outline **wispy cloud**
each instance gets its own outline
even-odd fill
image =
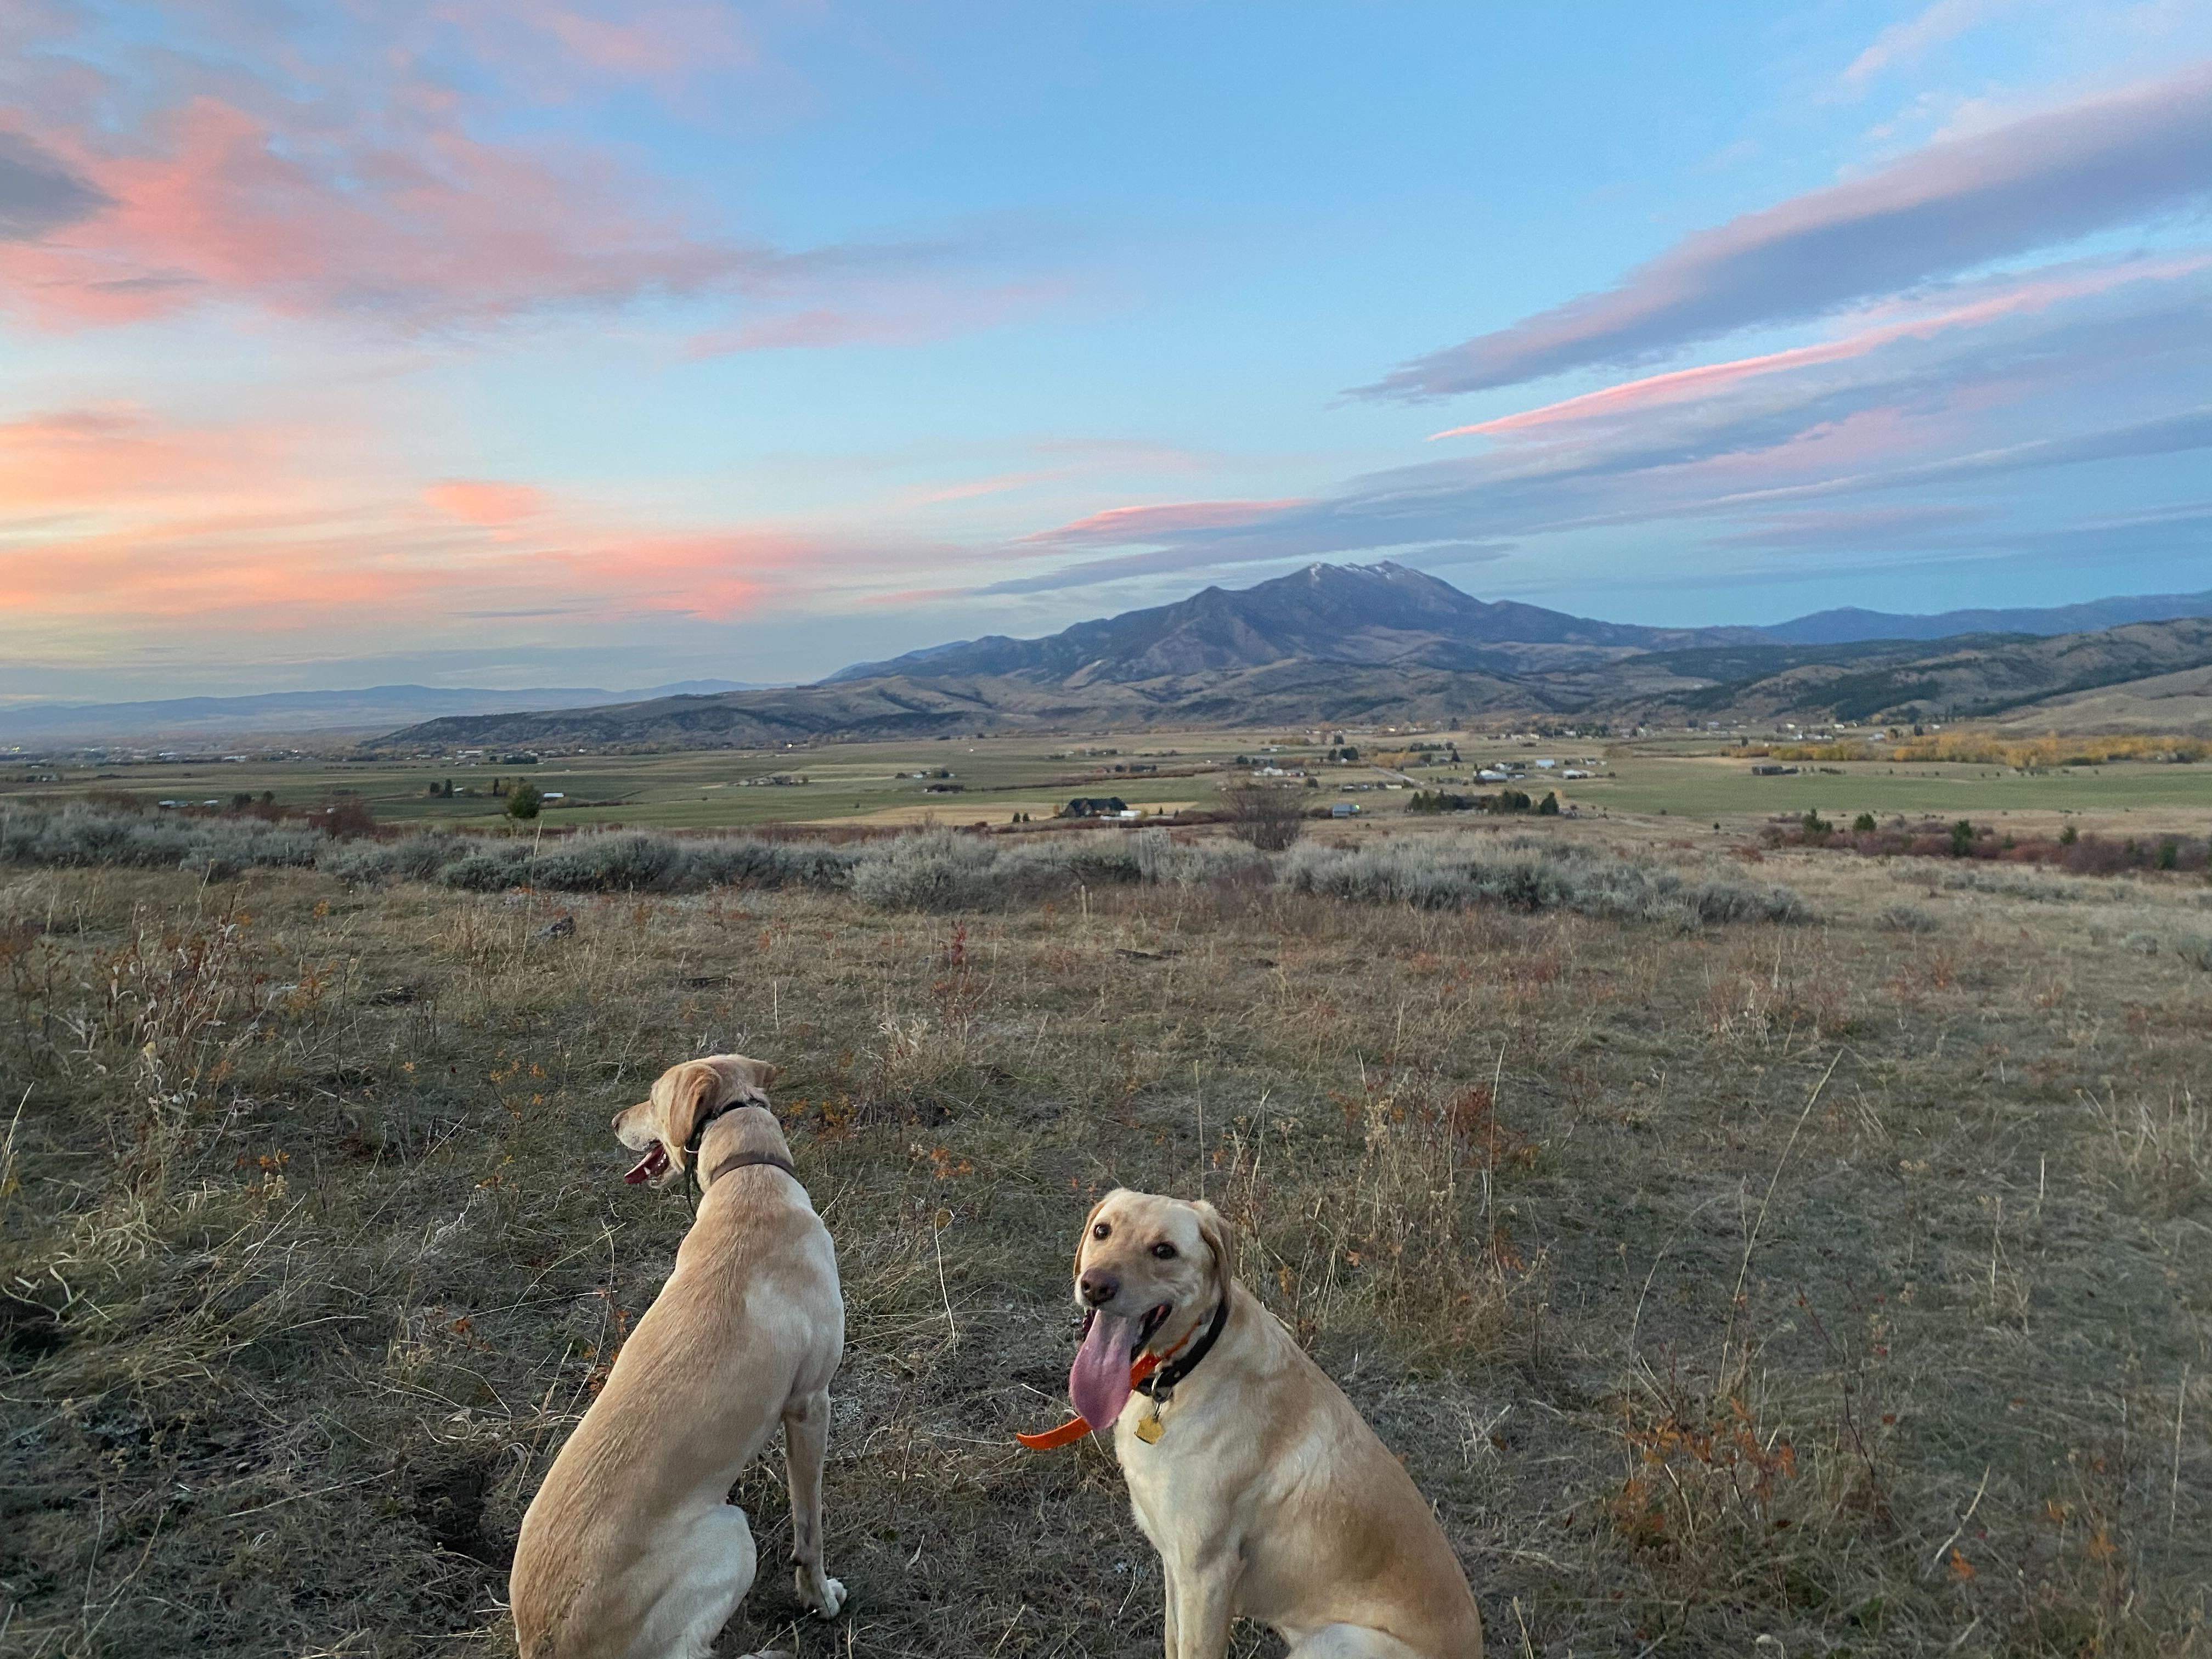
[[[1777,516],[1754,528],[1707,538],[1706,545],[1764,549],[1894,547],[1924,544],[1930,532],[1992,517],[1989,508],[1928,505],[1805,512]]]
[[[1221,501],[1132,506],[1105,509],[1064,525],[1035,533],[1023,539],[1026,545],[1060,548],[1121,545],[1235,530],[1256,523],[1273,521],[1288,511],[1308,504],[1296,500]]]
[[[2212,449],[2212,404],[2194,410],[2064,436],[2034,440],[1863,473],[1842,471],[1802,483],[1716,495],[1706,505],[1709,510],[1725,511],[1767,507],[1784,501],[1876,490],[1895,490],[2114,460],[2142,459]]]
[[[55,411],[0,424],[0,597],[20,641],[56,629],[94,631],[120,650],[187,626],[250,636],[315,636],[341,609],[351,629],[406,628],[425,641],[465,635],[465,616],[517,615],[516,595],[531,598],[530,611],[588,637],[611,628],[671,618],[725,623],[793,605],[842,602],[853,588],[880,588],[908,577],[916,556],[943,558],[945,550],[773,523],[657,524],[509,482],[453,478],[403,485],[386,465],[360,465],[343,433],[177,424],[132,406]]]
[[[1969,302],[1857,331],[1839,339],[1644,378],[1520,412],[1432,434],[1432,441],[1468,435],[1496,436],[1568,421],[1625,417],[1651,405],[1705,398],[1744,380],[1860,357],[1899,340],[1925,340],[1950,329],[1985,325],[2136,282],[2172,280],[2212,267],[2212,255],[2186,255],[2089,265],[1999,280],[1980,286],[1990,291]]]
[[[1870,81],[1897,68],[1914,63],[1931,51],[1997,17],[2018,9],[2021,0],[1936,0],[1923,12],[1884,28],[1839,76],[1839,85],[1849,92],[1860,93]]]
[[[703,70],[756,67],[757,52],[726,8],[688,3],[596,7],[494,3],[460,7],[403,0],[387,6],[326,9],[308,22],[249,8],[207,8],[192,56],[150,47],[123,24],[107,32],[79,14],[19,43],[19,64],[0,67],[0,95],[23,94],[14,130],[0,129],[0,313],[57,330],[132,323],[220,304],[419,333],[481,331],[523,319],[675,301],[746,319],[715,336],[715,350],[829,343],[902,344],[991,325],[1056,295],[1044,276],[1008,277],[1007,264],[1041,262],[1042,237],[1007,223],[793,246],[730,228],[725,214],[609,146],[546,136],[545,124],[514,120],[516,107],[646,85],[665,93]]]
[[[1449,543],[1486,547],[1669,524],[1711,526],[1703,546],[1844,551],[1923,542],[1990,511],[1987,484],[2008,476],[2048,477],[2066,468],[2212,449],[2212,410],[2194,407],[2212,371],[2212,339],[2199,325],[2208,307],[2207,261],[2190,255],[2159,265],[2164,281],[2141,280],[2144,262],[2065,266],[1983,286],[1968,306],[1856,335],[1845,345],[1655,384],[1641,383],[1502,422],[1482,453],[1368,475],[1328,493],[1287,504],[1197,502],[1100,514],[1033,538],[1026,547],[1109,555],[999,581],[991,591],[1027,592],[1131,575],[1334,555],[1401,556],[1428,563]],[[1965,499],[1912,500],[1912,493],[1962,491]],[[2148,548],[2162,532],[2151,527],[2130,545]]]
[[[549,503],[545,492],[532,486],[492,481],[453,479],[438,482],[423,490],[424,498],[430,506],[464,522],[482,526],[507,526],[543,512]]]
[[[1801,320],[1995,259],[2132,222],[2212,192],[2212,60],[2173,74],[2010,122],[1996,129],[1929,145],[1867,176],[1807,194],[1687,238],[1611,289],[1533,315],[1509,327],[1414,361],[1361,391],[1366,396],[1415,401],[1519,383],[1575,368],[1636,362],[1746,327]]]
[[[477,140],[447,111],[428,109],[408,133],[331,144],[216,97],[199,96],[160,118],[127,153],[105,153],[81,134],[46,136],[93,204],[40,237],[0,244],[0,294],[32,320],[62,326],[137,321],[211,302],[246,303],[289,315],[378,320],[409,330],[480,326],[565,309],[620,307],[649,296],[771,299],[836,286],[855,265],[885,270],[937,257],[890,246],[787,252],[696,229],[599,156]]]
[[[0,131],[0,241],[27,241],[93,215],[112,204],[100,189],[23,135]]]
[[[685,355],[695,359],[735,353],[918,345],[1014,323],[1067,297],[1073,284],[1056,279],[973,285],[953,283],[933,286],[921,280],[902,282],[881,295],[856,294],[844,304],[781,313],[732,328],[705,332],[690,341]]]
[[[250,499],[273,508],[292,498],[288,479],[298,444],[295,434],[262,423],[198,428],[165,422],[137,404],[115,403],[36,413],[0,423],[0,537],[22,533],[25,524],[124,522],[138,514],[177,510],[196,514],[233,509]]]
[[[1024,595],[1091,586],[1140,576],[1164,574],[1193,575],[1237,571],[1240,568],[1346,550],[1316,546],[1300,553],[1282,544],[1224,543],[1209,547],[1180,544],[1148,552],[1085,562],[1024,577],[1006,579],[969,589],[946,590],[932,597]],[[1505,557],[1515,548],[1512,543],[1428,540],[1360,550],[1417,553],[1422,565],[1446,567],[1487,562]]]

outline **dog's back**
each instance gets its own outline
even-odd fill
[[[524,1521],[511,1578],[512,1603],[523,1659],[628,1659],[628,1656],[687,1651],[703,1618],[718,1627],[753,1577],[752,1544],[741,1512],[724,1502],[736,1475],[757,1455],[794,1402],[825,1392],[842,1352],[843,1315],[832,1243],[803,1192],[782,1175],[760,1170],[708,1191],[670,1278],[623,1348],[599,1395],[561,1452]]]

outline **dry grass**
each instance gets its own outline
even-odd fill
[[[1158,1642],[1158,1571],[1099,1449],[1038,1457],[1010,1439],[1064,1409],[1066,1248],[1090,1194],[1115,1181],[1214,1198],[1247,1232],[1247,1277],[1352,1394],[1439,1507],[1504,1652],[1817,1651],[2205,1655],[2212,1554],[2212,1130],[2202,1097],[2212,978],[2174,949],[2130,950],[2128,931],[2172,927],[2166,899],[2077,908],[1969,887],[1916,895],[1909,926],[1876,863],[1777,854],[1760,872],[1803,889],[1823,922],[1685,927],[1561,909],[1415,909],[1259,885],[1235,860],[986,912],[921,915],[802,888],[637,897],[349,889],[325,872],[0,869],[1,1646],[29,1656],[511,1652],[498,1601],[520,1510],[667,1267],[688,1219],[682,1199],[623,1188],[606,1117],[676,1058],[732,1047],[787,1064],[779,1103],[846,1273],[851,1330],[831,1451],[830,1559],[855,1594],[849,1625],[805,1626],[780,1575],[764,1574],[724,1644],[887,1654],[1146,1652]],[[769,1557],[787,1541],[773,1459],[739,1484]]]

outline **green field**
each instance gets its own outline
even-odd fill
[[[526,777],[549,795],[546,824],[617,823],[673,829],[851,819],[911,822],[930,815],[945,822],[1003,821],[1019,811],[1046,817],[1074,795],[1118,795],[1133,806],[1176,806],[1212,798],[1221,779],[1211,771],[1197,777],[1113,773],[1115,764],[1154,766],[1164,773],[1211,766],[1239,752],[1235,739],[1216,736],[1182,743],[1106,739],[1091,745],[1046,738],[828,746],[803,752],[689,751],[637,756],[549,757],[532,766],[398,761],[346,762],[323,757],[275,762],[159,763],[64,769],[56,784],[44,769],[25,769],[0,781],[0,794],[64,796],[108,791],[198,803],[271,791],[285,806],[319,805],[341,790],[361,794],[380,821],[489,826],[504,822],[504,801],[491,793],[495,780]],[[431,784],[449,782],[466,794],[432,796]],[[1071,748],[1119,749],[1117,755],[1069,755]],[[930,783],[959,783],[960,793],[929,793]],[[760,782],[780,774],[806,781],[785,786]]]
[[[1250,732],[1070,738],[1045,736],[833,745],[811,750],[549,757],[533,766],[311,757],[289,761],[167,763],[62,768],[22,767],[0,775],[0,795],[65,796],[120,791],[146,800],[221,801],[270,790],[286,806],[319,805],[343,790],[359,793],[380,821],[490,828],[507,822],[493,781],[527,776],[549,795],[546,827],[611,823],[675,829],[817,823],[1006,822],[1018,811],[1045,818],[1075,795],[1114,795],[1153,811],[1210,805],[1240,774],[1231,758],[1281,743],[1286,766],[1316,753],[1297,733]],[[1686,752],[1683,741],[1609,742],[1589,738],[1499,743],[1485,735],[1457,733],[1462,764],[1416,767],[1400,774],[1366,765],[1320,767],[1322,799],[1340,799],[1343,785],[1405,781],[1476,793],[1475,769],[1504,761],[1528,769],[1523,788],[1536,795],[1551,787],[1585,811],[1743,823],[1784,813],[1988,817],[2019,814],[2148,815],[2151,826],[2203,832],[2212,821],[2212,767],[2126,763],[2031,774],[1989,764],[1856,763],[1782,777],[1756,777],[1741,752]],[[1408,796],[1378,789],[1355,796],[1368,815],[1401,812]],[[1352,734],[1369,757],[1413,739]],[[1560,775],[1573,759],[1589,760],[1598,776],[1569,782]],[[434,797],[433,782],[474,793]],[[930,793],[930,783],[958,783],[959,793]],[[759,782],[779,774],[805,781],[784,786]],[[1156,773],[1114,772],[1115,766],[1155,766]],[[1532,766],[1538,757],[1559,763],[1548,771]]]
[[[1828,818],[1866,812],[1948,817],[2067,812],[2087,814],[2148,813],[2157,823],[2203,829],[2212,814],[2212,767],[2129,763],[2027,774],[1988,764],[1866,763],[1841,764],[1832,772],[1802,769],[1796,776],[1755,776],[1745,758],[1653,755],[1617,745],[1602,776],[1572,785],[1572,800],[1612,811],[1723,819],[1818,811]]]

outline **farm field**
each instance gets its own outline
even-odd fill
[[[1066,1258],[1091,1197],[1115,1182],[1214,1200],[1242,1231],[1245,1280],[1345,1387],[1436,1505],[1480,1597],[1492,1652],[2203,1655],[2212,1582],[2212,1119],[2203,1095],[2212,1002],[2212,886],[2185,874],[2092,878],[1680,842],[1625,819],[1328,827],[1338,879],[1317,891],[1203,835],[1151,833],[1152,878],[1025,886],[933,883],[930,866],[976,838],[914,838],[897,884],[562,895],[346,881],[317,870],[205,873],[0,865],[0,1085],[9,1116],[0,1178],[0,1621],[24,1656],[511,1654],[503,1571],[524,1505],[668,1267],[689,1218],[681,1194],[628,1188],[606,1120],[677,1059],[730,1048],[774,1061],[797,1164],[840,1249],[850,1330],[830,1449],[828,1562],[853,1593],[836,1626],[803,1621],[782,1566],[789,1526],[774,1454],[741,1480],[763,1569],[720,1650],[866,1655],[1142,1655],[1160,1646],[1160,1576],[1103,1449],[1026,1454],[1011,1434],[1059,1420],[1071,1348]],[[1444,909],[1382,902],[1381,873],[1462,862],[1549,874]],[[1705,921],[1628,895],[1678,878],[1717,896]]]
[[[312,759],[295,762],[69,768],[59,786],[19,780],[0,787],[0,794],[81,794],[105,790],[194,801],[272,791],[285,805],[316,805],[340,789],[359,793],[381,822],[485,826],[505,822],[502,801],[489,793],[494,779],[527,777],[543,791],[561,794],[544,814],[548,826],[611,823],[662,828],[721,827],[842,820],[967,822],[980,817],[1003,822],[1018,810],[1047,817],[1074,794],[1117,794],[1133,805],[1182,805],[1212,795],[1212,779],[1113,775],[1115,762],[1174,769],[1232,756],[1236,738],[1217,736],[1186,744],[1103,740],[1116,757],[1057,758],[1071,744],[1031,738],[850,745],[771,753],[686,751],[638,756],[551,757],[531,766]],[[474,795],[431,796],[430,785],[448,781]],[[959,783],[961,793],[929,794],[932,782]],[[807,781],[782,785],[746,782],[780,775]],[[1176,757],[1136,750],[1182,750]]]
[[[905,744],[854,744],[771,753],[690,751],[633,756],[550,757],[534,767],[313,759],[291,762],[70,767],[53,783],[39,767],[0,773],[0,797],[67,798],[110,791],[198,802],[270,791],[287,806],[319,805],[340,790],[359,793],[381,823],[485,828],[504,826],[503,802],[489,793],[494,777],[525,776],[561,798],[543,816],[548,829],[604,824],[692,830],[788,823],[1006,823],[1017,811],[1046,818],[1075,795],[1114,795],[1152,812],[1212,805],[1237,774],[1215,769],[1271,744],[1286,744],[1285,764],[1318,751],[1297,733],[1246,732],[1045,739],[1030,737]],[[2023,814],[2144,815],[2147,829],[2200,830],[2212,820],[2212,766],[2128,763],[2027,774],[1985,763],[1850,762],[1785,777],[1755,777],[1740,752],[1686,752],[1681,738],[1637,741],[1577,738],[1497,744],[1483,732],[1356,738],[1366,756],[1400,752],[1406,743],[1458,744],[1463,763],[1392,771],[1364,763],[1322,767],[1322,798],[1337,799],[1341,784],[1401,781],[1474,791],[1477,766],[1546,757],[1562,763],[1547,774],[1531,769],[1527,788],[1557,788],[1567,802],[1611,813],[1705,818],[1735,826],[1783,812],[1991,817]],[[1356,797],[1366,813],[1401,812],[1406,795],[1378,788]],[[1568,758],[1589,758],[1601,775],[1569,783],[1559,775]],[[477,794],[432,797],[430,785],[449,781]],[[1169,775],[1114,774],[1115,765],[1152,765]],[[778,786],[745,783],[781,774],[807,781]],[[932,782],[960,783],[959,793],[927,793]]]
[[[1682,756],[1642,752],[1636,744],[1614,744],[1608,749],[1607,776],[1571,785],[1569,798],[1584,805],[1620,811],[1734,820],[1811,810],[1848,818],[1860,812],[1980,819],[2009,814],[2144,815],[2144,827],[2202,831],[2212,820],[2212,766],[2129,763],[2027,774],[1997,766],[1942,763],[1844,762],[1828,773],[1804,762],[1796,775],[1757,776],[1740,755]]]

